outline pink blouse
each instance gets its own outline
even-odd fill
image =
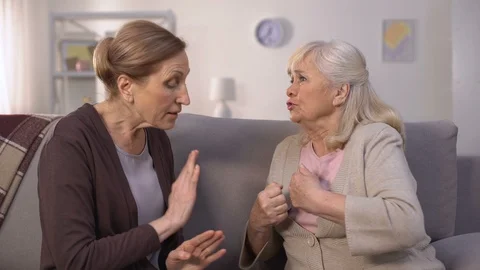
[[[330,190],[330,186],[336,176],[343,158],[343,150],[339,150],[320,157],[318,157],[314,151],[312,142],[310,142],[301,149],[300,163],[302,164],[311,172],[318,177],[321,185],[325,190]],[[304,228],[316,234],[317,224],[317,216],[308,213],[300,209],[292,208],[289,212],[289,216]]]

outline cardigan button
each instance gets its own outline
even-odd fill
[[[315,246],[315,242],[316,242],[314,238],[314,236],[309,236],[307,240],[307,244],[311,247]]]

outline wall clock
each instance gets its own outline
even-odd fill
[[[284,41],[285,34],[285,30],[280,20],[267,18],[262,20],[256,25],[255,32],[255,37],[258,42],[263,46],[268,47],[278,47],[282,45]]]

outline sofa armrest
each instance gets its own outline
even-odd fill
[[[472,233],[470,234],[459,235],[446,238],[432,243],[436,250],[436,257],[445,264],[446,269],[459,270],[477,270],[480,264],[480,258],[477,253],[480,249],[480,233]]]
[[[455,235],[457,235],[475,232],[480,232],[480,156],[459,156],[457,160],[457,171],[458,175],[457,188],[457,204],[455,232]]]

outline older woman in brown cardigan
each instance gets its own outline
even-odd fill
[[[281,248],[285,249],[287,257],[286,269],[444,269],[443,265],[435,256],[435,251],[425,230],[423,213],[416,194],[416,182],[409,169],[404,153],[404,129],[402,121],[394,110],[379,99],[369,82],[369,75],[364,57],[358,49],[346,42],[333,41],[329,42],[312,42],[300,48],[290,59],[288,73],[291,78],[291,85],[287,91],[287,108],[290,112],[291,121],[298,123],[303,130],[301,134],[288,137],[277,146],[272,161],[266,188],[259,194],[250,214],[240,261],[241,269],[251,269],[257,261],[264,261],[270,258]]]

